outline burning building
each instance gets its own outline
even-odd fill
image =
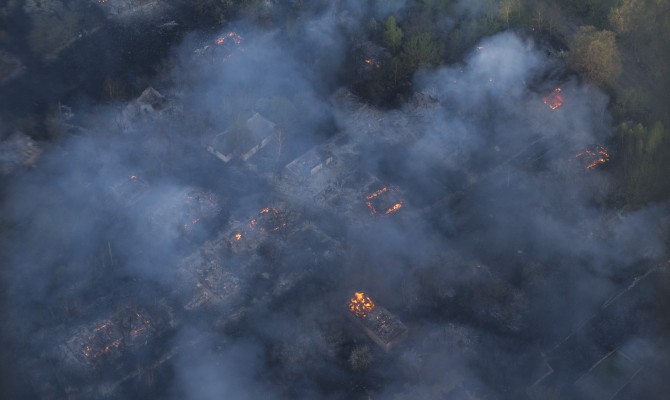
[[[360,326],[371,339],[387,352],[389,351],[406,337],[408,332],[407,328],[398,318],[383,307],[376,304],[368,295],[363,292],[356,292],[350,300],[347,307],[351,318]]]
[[[236,157],[245,162],[270,143],[277,129],[276,124],[268,120],[258,113],[249,118],[243,126],[232,128],[216,134],[206,134],[202,142],[206,150],[227,164]]]
[[[212,192],[195,189],[190,189],[184,193],[184,220],[183,227],[186,232],[191,231],[195,225],[199,223],[203,219],[208,219],[217,216],[221,210],[219,204],[218,197]]]
[[[94,367],[100,368],[104,370],[114,363],[123,359],[127,352],[136,353],[139,348],[149,346],[156,340],[171,330],[176,324],[170,308],[159,305],[150,308],[134,306],[126,307],[106,318],[101,319],[94,323],[78,328],[66,343],[60,347],[60,351],[64,356],[64,365],[69,372],[85,372]]]
[[[365,203],[372,215],[389,215],[397,213],[403,207],[404,202],[397,188],[390,186],[384,186],[365,196]]]
[[[548,95],[543,98],[544,104],[548,106],[550,109],[555,110],[563,105],[564,99],[562,92],[560,88],[557,88]]]
[[[287,222],[282,212],[275,208],[271,207],[266,207],[259,212],[256,216],[252,218],[245,224],[237,224],[230,230],[225,233],[225,239],[230,250],[237,252],[256,248],[260,243],[268,234],[281,232],[287,226]]]
[[[605,147],[600,145],[595,146],[578,153],[575,157],[576,159],[580,160],[587,169],[594,169],[599,166],[608,163],[610,159],[610,155],[608,151]]]
[[[243,51],[244,50],[242,46],[243,40],[242,36],[234,31],[229,31],[231,32],[224,33],[208,40],[198,48],[194,50],[194,60],[196,61],[200,60],[212,63],[223,63],[227,61],[239,51]]]
[[[250,228],[263,234],[271,232],[277,232],[286,226],[286,223],[282,214],[277,209],[268,207],[261,210],[257,216],[251,219],[249,226]]]

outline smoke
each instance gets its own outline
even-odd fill
[[[556,371],[560,389],[576,397],[570,376],[583,374],[597,361],[575,367],[560,345],[584,334],[583,349],[602,356],[616,348],[635,355],[637,365],[661,363],[653,351],[668,348],[653,332],[638,331],[650,316],[636,317],[640,305],[627,294],[649,284],[642,274],[664,257],[663,205],[626,213],[607,204],[612,184],[607,169],[587,170],[575,155],[589,145],[610,143],[612,132],[605,94],[573,79],[551,80],[559,66],[531,41],[508,31],[483,40],[457,64],[419,71],[414,78],[415,95],[393,110],[375,108],[340,87],[353,44],[372,14],[380,18],[406,10],[406,2],[377,2],[373,9],[344,5],[310,9],[291,31],[262,29],[242,20],[229,25],[241,43],[226,42],[230,29],[216,35],[194,32],[174,49],[169,71],[153,83],[164,98],[152,102],[83,107],[75,111],[85,133],[55,142],[35,168],[10,176],[2,210],[10,230],[5,246],[7,314],[3,338],[26,351],[7,356],[30,387],[16,397],[50,398],[35,377],[50,376],[58,396],[86,397],[102,381],[131,398],[158,396],[171,399],[272,398],[524,398],[542,363],[542,353],[568,367]],[[58,371],[67,362],[58,348],[80,329],[97,322],[128,301],[165,309],[171,324],[153,343],[129,346],[125,351],[142,353],[140,365],[95,365],[91,375]],[[385,354],[346,317],[346,300],[356,290],[364,290],[409,326],[409,338]],[[255,112],[275,125],[269,144],[248,160],[225,163],[205,150],[213,136],[227,135],[242,143]],[[309,150],[326,146],[335,161],[320,175],[292,183],[286,165]],[[247,250],[234,250],[233,231],[253,236],[252,218],[259,220],[264,207],[278,208],[287,227],[263,236]],[[397,214],[371,216],[362,199],[382,186],[394,186],[403,197],[403,207]],[[156,370],[156,381],[137,390],[120,370]],[[552,111],[542,99],[559,85],[566,102]],[[626,314],[611,327],[591,328],[588,321],[610,321],[618,306]]]

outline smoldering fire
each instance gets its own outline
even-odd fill
[[[29,172],[12,175],[4,211],[15,216],[9,237],[7,342],[23,351],[9,354],[24,385],[15,398],[182,398],[522,398],[562,392],[571,398],[602,392],[597,379],[600,359],[617,371],[606,380],[633,392],[642,367],[658,362],[652,352],[667,342],[634,329],[652,320],[629,311],[646,304],[635,295],[668,276],[667,267],[657,266],[664,253],[660,209],[622,210],[611,206],[608,181],[618,153],[599,145],[574,154],[590,143],[613,143],[606,95],[563,74],[559,83],[547,77],[555,66],[531,40],[507,31],[473,44],[460,62],[431,68],[432,62],[419,63],[412,79],[395,64],[414,55],[404,43],[430,47],[434,38],[408,29],[397,48],[359,45],[360,30],[374,29],[381,15],[405,10],[405,4],[345,2],[313,9],[280,25],[266,15],[282,2],[265,2],[257,17],[264,27],[237,21],[242,28],[187,36],[147,92],[156,104],[132,102],[134,113],[117,113],[115,107],[82,105],[76,110],[79,130],[48,150]],[[383,107],[373,105],[368,88],[384,91],[392,81],[404,79],[403,86]],[[151,385],[141,383],[143,371],[151,371]],[[470,5],[458,2],[466,13],[481,12]],[[445,20],[443,29],[464,29]],[[567,163],[584,164],[584,168],[562,168]]]

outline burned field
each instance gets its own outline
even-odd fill
[[[577,400],[610,397],[638,389],[645,366],[664,365],[650,350],[661,345],[649,325],[649,299],[638,295],[668,276],[662,234],[668,223],[657,210],[624,210],[612,206],[608,170],[617,160],[604,94],[569,78],[546,81],[547,69],[556,67],[533,44],[509,32],[486,40],[456,64],[417,75],[411,94],[395,109],[377,108],[345,87],[325,88],[311,81],[326,57],[303,62],[301,40],[226,30],[203,41],[193,39],[174,52],[178,59],[159,90],[150,87],[116,112],[94,108],[81,110],[85,133],[42,155],[33,168],[13,178],[7,210],[17,216],[8,249],[12,272],[7,297],[12,299],[2,337],[12,351],[4,357],[18,367],[10,374],[18,382],[9,389],[14,398],[61,399],[345,398],[349,399],[512,398],[542,399],[555,392]],[[390,50],[364,44],[352,47],[360,78],[384,69]],[[611,381],[616,393],[600,386]],[[610,367],[623,372],[607,375]]]

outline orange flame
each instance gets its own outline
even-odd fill
[[[281,229],[287,225],[282,215],[278,210],[274,208],[266,207],[260,211],[257,217],[250,220],[249,225],[252,229],[258,229],[261,233],[265,234],[268,230],[275,232]]]
[[[544,104],[553,110],[557,109],[563,105],[564,99],[560,88],[556,88],[553,92],[546,96],[543,100]]]
[[[396,203],[386,211],[385,214],[390,215],[396,212],[402,208],[402,203]]]
[[[358,317],[363,318],[376,308],[376,306],[369,296],[362,292],[356,292],[349,302],[348,308],[354,315]]]
[[[243,236],[241,232],[238,232],[234,234],[235,241],[236,240],[238,241],[241,240]]]
[[[364,63],[371,66],[376,68],[380,68],[381,66],[381,62],[373,59],[367,58],[369,59],[364,59]]]
[[[384,187],[384,188],[378,190],[371,194],[367,196],[366,195],[366,200],[371,200],[379,196],[380,195],[389,191],[388,187]]]
[[[98,358],[107,354],[112,350],[124,346],[124,337],[119,337],[118,332],[114,329],[114,325],[111,320],[107,320],[100,325],[93,329],[92,334],[87,337],[88,344],[84,345],[82,352],[84,356],[94,361]],[[130,329],[129,334],[130,341],[135,339],[147,330],[151,325],[151,321],[139,311],[134,312],[138,319],[135,326]],[[99,350],[94,351],[94,347],[98,347]],[[114,335],[118,337],[113,339]]]
[[[367,207],[368,207],[373,215],[378,213],[377,207],[373,203],[374,199],[386,193],[391,192],[395,192],[395,189],[391,189],[388,187],[384,187],[378,190],[371,194],[365,197]],[[395,213],[399,211],[403,206],[403,200],[399,199],[391,206],[387,208],[384,212],[385,215],[390,215]]]
[[[610,156],[608,150],[603,146],[598,145],[593,148],[585,150],[585,151],[578,153],[575,157],[579,159],[585,159],[587,169],[593,169],[599,165],[609,162]]]
[[[216,43],[217,45],[221,45],[225,43],[227,41],[231,41],[237,45],[241,44],[242,38],[242,37],[234,32],[230,32],[225,35],[221,36],[220,36],[216,39]]]

